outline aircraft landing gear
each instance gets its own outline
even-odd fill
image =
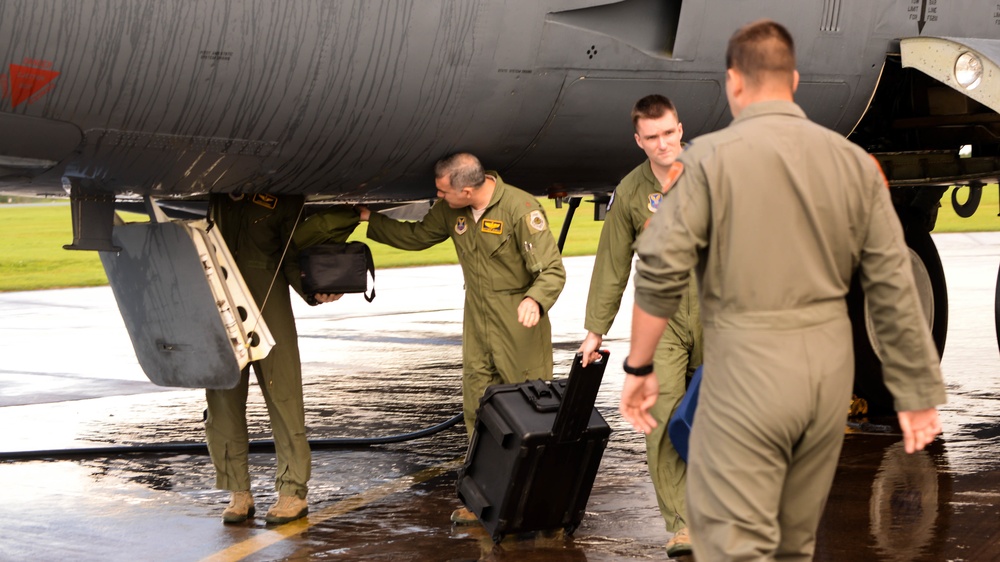
[[[998,348],[1000,348],[1000,270],[998,270],[998,275],[996,284],[995,295],[994,315],[996,336],[998,344]]]
[[[872,416],[891,415],[895,413],[892,396],[883,382],[881,364],[881,349],[875,337],[865,298],[856,275],[847,298],[849,312],[853,325],[855,360],[855,374],[854,393],[868,402],[868,414]],[[916,226],[908,226],[905,233],[907,245],[910,249],[911,262],[924,317],[930,327],[939,355],[944,352],[948,322],[948,301],[944,274],[939,255],[929,232]],[[997,317],[1000,323],[1000,303],[996,309]],[[1000,285],[997,286],[998,304],[1000,301]]]

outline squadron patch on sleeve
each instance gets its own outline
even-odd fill
[[[275,209],[277,202],[277,197],[272,195],[264,194],[254,194],[252,201],[256,204],[264,207],[270,209]]]
[[[466,217],[461,216],[457,218],[456,223],[454,228],[456,233],[459,235],[461,235],[465,233],[467,229],[467,224]]]
[[[648,202],[647,206],[648,210],[654,213],[657,211],[662,199],[663,193],[652,193],[648,195]]]
[[[541,210],[534,210],[529,214],[528,225],[535,230],[540,232],[545,231],[547,224],[544,216]]]

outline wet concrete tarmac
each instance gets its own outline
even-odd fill
[[[554,533],[509,537],[496,546],[481,527],[452,527],[447,516],[458,505],[453,484],[467,442],[461,426],[419,440],[367,448],[314,450],[309,518],[283,526],[266,527],[261,516],[242,525],[224,526],[218,519],[229,495],[213,489],[214,473],[207,456],[191,452],[4,461],[0,465],[0,560],[430,560],[618,561],[666,559],[663,546],[667,538],[646,473],[643,438],[625,427],[616,410],[621,381],[620,360],[626,352],[631,292],[627,290],[621,313],[606,343],[612,354],[597,406],[614,430],[592,493],[586,516],[572,537]],[[820,531],[816,560],[1000,560],[1000,539],[996,532],[1000,499],[1000,413],[997,408],[999,356],[993,325],[994,286],[1000,255],[1000,234],[935,235],[944,262],[951,299],[950,329],[943,363],[950,400],[941,410],[946,434],[926,452],[909,457],[900,450],[898,433],[875,431],[849,433]],[[0,428],[0,452],[164,443],[202,443],[204,398],[201,390],[160,388],[148,382],[137,364],[109,288],[0,294]],[[369,305],[358,294],[315,308],[297,304],[310,439],[400,434],[441,422],[460,412],[461,274],[456,266],[378,271],[376,300]],[[566,258],[569,282],[552,313],[557,375],[565,374],[580,340],[592,258]],[[253,453],[250,460],[258,511],[273,503],[274,453]],[[270,438],[261,395],[252,387],[249,414],[252,440]]]

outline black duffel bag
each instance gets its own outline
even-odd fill
[[[299,263],[302,277],[301,281],[303,293],[307,295],[323,294],[364,293],[366,301],[370,302],[375,298],[374,279],[374,265],[370,248],[362,242],[345,242],[314,245],[302,249],[299,254]],[[369,274],[372,280],[371,296],[367,295]]]

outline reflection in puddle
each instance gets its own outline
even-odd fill
[[[875,541],[876,548],[884,560],[907,561],[917,558],[931,542],[935,535],[935,525],[938,514],[938,473],[928,451],[920,451],[911,455],[906,453],[902,442],[897,442],[887,449],[873,483],[870,504],[870,529]]]

